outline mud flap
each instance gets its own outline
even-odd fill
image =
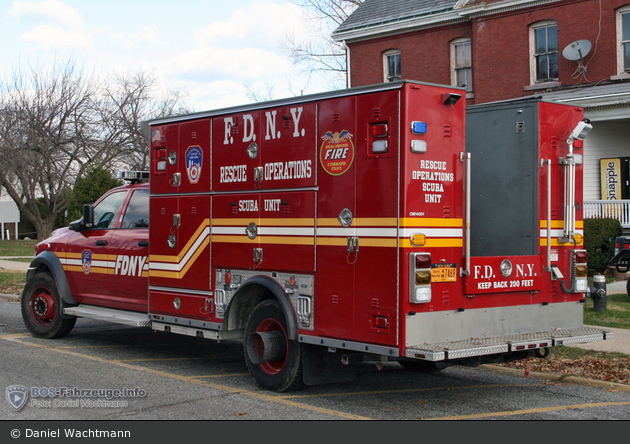
[[[307,385],[313,385],[333,383],[341,383],[350,382],[355,379],[355,371],[353,365],[345,365],[341,363],[341,356],[339,352],[333,353],[329,352],[325,347],[302,343],[303,382]]]

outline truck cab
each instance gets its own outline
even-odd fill
[[[77,306],[96,306],[146,314],[148,307],[148,254],[149,196],[148,173],[124,172],[118,176],[129,183],[106,192],[96,203],[84,206],[84,217],[65,228],[55,230],[50,237],[37,245],[35,251],[36,256],[27,275],[27,284],[22,302],[22,308],[27,327],[36,336],[56,338],[62,325],[74,324],[74,318],[63,313],[63,308]]]

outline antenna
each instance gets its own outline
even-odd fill
[[[573,61],[579,61],[583,59],[590,51],[592,46],[590,40],[579,40],[569,44],[563,49],[562,54],[565,59]]]

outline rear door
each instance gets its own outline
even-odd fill
[[[357,247],[355,269],[355,307],[357,322],[355,326],[355,338],[372,343],[396,345],[398,298],[397,284],[398,276],[398,189],[399,129],[398,124],[399,90],[395,90],[357,97],[356,162],[356,223]]]
[[[315,334],[347,339],[354,338],[355,312],[355,267],[358,257],[353,241],[356,236],[356,176],[355,147],[357,130],[356,125],[356,97],[332,99],[320,102],[318,116],[318,174],[317,225],[316,237],[318,279],[315,280],[315,291],[318,296],[314,301],[315,325]]]
[[[542,260],[539,252],[538,175],[540,171],[538,145],[538,102],[507,104],[488,109],[480,107],[467,111],[466,148],[472,155],[471,189],[471,275],[466,278],[466,294],[478,294],[527,291],[532,292],[540,291],[542,283]],[[509,260],[513,272],[509,274],[501,268],[508,264]]]

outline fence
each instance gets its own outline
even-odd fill
[[[622,200],[618,201],[610,200],[596,200],[594,201],[584,201],[583,215],[584,219],[599,218],[610,218],[619,220],[624,229],[630,228],[630,200]]]

